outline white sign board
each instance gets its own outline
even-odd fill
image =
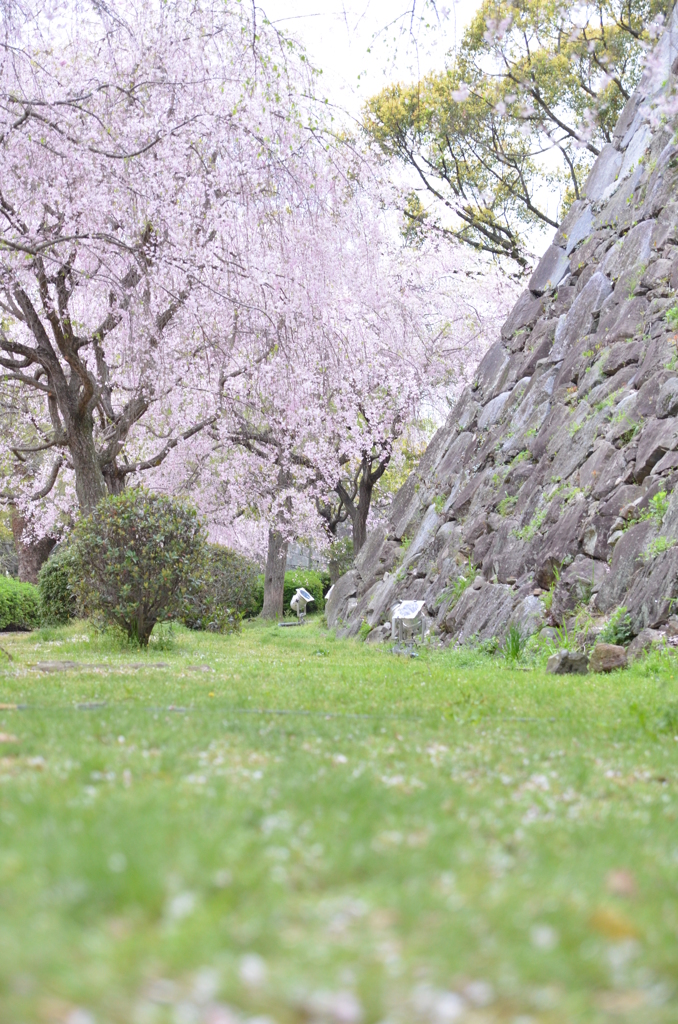
[[[425,606],[425,601],[411,601],[403,601],[392,611],[392,619],[397,619],[408,624],[413,624],[418,621]]]

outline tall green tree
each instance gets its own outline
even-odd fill
[[[578,198],[595,157],[611,138],[620,113],[642,75],[645,56],[673,4],[673,0],[484,0],[445,69],[411,85],[391,84],[365,105],[363,128],[387,156],[397,158],[417,173],[417,196],[431,199],[427,217],[422,216],[422,207],[406,196],[402,209],[416,231],[438,231],[498,257],[510,257],[523,267],[529,262],[528,236],[536,229],[554,229],[573,200]]]

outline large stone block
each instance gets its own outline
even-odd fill
[[[598,336],[602,342],[608,345],[613,345],[617,342],[632,338],[643,333],[644,318],[648,308],[648,301],[642,297],[634,297],[623,302],[613,310],[610,318],[611,322],[603,323],[602,318],[599,327]],[[643,353],[641,348],[639,355]]]
[[[581,539],[581,546],[584,553],[590,557],[606,563],[611,554],[608,539],[613,531],[616,516],[607,516],[596,514],[584,523]]]
[[[610,187],[616,182],[622,163],[622,153],[611,144],[606,144],[595,162],[584,186],[583,190],[588,199],[595,201],[600,200]]]
[[[635,477],[637,482],[641,482],[651,471],[655,464],[668,452],[678,448],[678,424],[673,418],[667,419],[661,419],[651,418],[643,427],[640,434],[635,462]]]
[[[370,598],[365,617],[369,625],[373,627],[381,624],[383,620],[390,619],[391,606],[395,604],[395,598],[398,582],[394,576],[387,575],[385,579],[375,584],[371,591]]]
[[[620,116],[615,129],[613,137],[620,149],[623,144],[628,142],[628,133],[636,118],[642,98],[640,91],[634,92],[625,105]]]
[[[637,365],[641,359],[644,353],[644,347],[642,343],[638,342],[620,342],[613,345],[608,354],[603,369],[604,376],[613,376],[622,368],[632,365]]]
[[[565,238],[565,251],[569,255],[574,251],[576,247],[591,235],[593,228],[593,213],[590,205],[586,205],[584,209],[579,212],[576,219],[568,229]]]
[[[599,486],[601,480],[605,479],[607,487],[611,490],[609,475],[609,468],[618,457],[618,450],[611,444],[603,439],[596,442],[592,453],[579,469],[578,476],[579,487],[593,489]]]
[[[348,601],[357,595],[358,575],[355,570],[351,570],[340,578],[334,586],[325,606],[326,621],[330,629],[334,629],[344,620],[348,617]]]
[[[528,595],[521,600],[515,608],[508,623],[508,628],[515,625],[523,636],[531,636],[539,631],[544,624],[546,613],[544,603],[538,596]]]
[[[556,319],[540,319],[526,341],[523,351],[523,357],[518,366],[517,372],[519,379],[534,374],[538,362],[548,356],[553,344],[557,323]]]
[[[652,130],[647,124],[639,125],[629,141],[619,172],[619,180],[625,179],[640,162],[647,152],[652,142]]]
[[[645,653],[663,642],[665,638],[661,631],[649,628],[645,628],[636,636],[627,649],[627,657],[629,661],[635,661],[642,657]]]
[[[529,281],[529,290],[539,297],[548,291],[553,291],[570,271],[570,262],[566,250],[555,245],[551,245],[543,256]]]
[[[668,286],[674,266],[674,261],[669,259],[661,258],[650,264],[647,270],[642,277],[640,284],[641,289],[648,290],[662,290]]]
[[[406,567],[414,563],[420,554],[430,546],[441,522],[441,520],[435,508],[432,504],[427,510],[419,527],[407,551],[405,559],[403,561],[403,567]],[[357,561],[356,559],[356,567],[360,568]]]
[[[656,529],[652,520],[645,520],[627,529],[615,545],[610,571],[599,589],[595,599],[596,607],[602,612],[607,612],[625,603],[625,597],[636,571],[642,564],[641,556],[650,540],[656,535]]]
[[[506,391],[491,399],[483,408],[478,418],[478,429],[485,430],[494,425],[500,417],[511,392]]]
[[[607,566],[593,559],[578,555],[570,566],[561,572],[553,594],[551,613],[553,619],[558,625],[562,624],[568,614],[581,604],[588,604],[595,588],[600,586],[609,571]]]
[[[436,470],[436,478],[443,486],[450,481],[452,476],[462,471],[467,453],[475,447],[476,441],[473,433],[466,431],[455,437]]]
[[[623,602],[628,609],[635,629],[639,631],[645,628],[657,628],[665,624],[675,611],[678,600],[678,540],[664,524],[661,532],[669,545],[665,550],[657,552],[646,542],[641,552],[642,558],[639,562],[637,569],[623,596]]]
[[[594,229],[598,230],[606,227],[610,227],[620,232],[630,229],[640,218],[639,204],[635,194],[643,175],[643,167],[638,165],[628,178],[617,188],[611,201],[605,203],[600,211],[594,219]]]
[[[670,416],[675,416],[678,411],[678,377],[672,377],[661,386],[656,402],[656,416],[660,419],[666,418]]]
[[[545,300],[541,297],[535,297],[528,288],[521,295],[501,329],[501,337],[506,341],[512,338],[515,333],[520,330],[524,331],[533,325],[541,315],[545,307]]]
[[[623,273],[633,268],[647,267],[652,250],[652,241],[655,225],[653,219],[638,224],[631,229],[626,236],[610,249],[601,267],[602,271],[613,281],[617,281]],[[638,278],[639,283],[642,275]]]
[[[369,533],[363,546],[355,560],[355,567],[359,574],[363,580],[370,579],[374,574],[382,554],[384,546],[387,540],[387,531],[385,527],[381,526],[373,530]]]
[[[510,360],[508,353],[501,342],[496,342],[488,351],[479,365],[476,375],[476,380],[480,394],[485,402],[494,397],[500,383],[503,379],[508,368]]]
[[[678,202],[671,202],[663,208],[654,222],[654,226],[652,238],[652,249],[663,249],[666,245],[673,244],[678,244]]]
[[[478,596],[464,619],[458,634],[462,643],[476,637],[481,640],[503,637],[513,613],[516,601],[516,596],[512,587],[500,584],[486,584],[481,590],[477,592]]]
[[[560,318],[555,334],[554,344],[550,356],[551,361],[564,358],[572,346],[591,333],[595,314],[599,313],[603,303],[612,291],[612,283],[602,272],[595,272],[575,300],[569,312]]]

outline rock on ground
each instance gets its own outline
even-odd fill
[[[589,662],[589,668],[592,673],[604,673],[627,667],[627,655],[624,646],[604,643],[598,643],[595,647],[591,655]]]
[[[588,670],[589,658],[584,652],[571,652],[567,650],[560,650],[552,655],[548,660],[547,665],[547,672],[554,674],[586,674]]]

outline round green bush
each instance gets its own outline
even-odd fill
[[[257,601],[259,565],[230,548],[210,543],[207,547],[204,570],[200,580],[196,577],[193,588],[187,595],[180,619],[188,628],[227,632],[238,626],[241,618],[253,615]]]
[[[119,495],[103,498],[92,514],[78,522],[73,537],[76,563],[73,579],[78,605],[86,612],[118,626],[134,641],[146,647],[155,623],[179,616],[187,594],[194,590],[204,571],[206,547],[206,535],[195,508],[187,502],[139,489],[131,489]]]
[[[62,546],[55,551],[41,567],[38,579],[40,614],[41,624],[50,626],[63,625],[76,616],[77,608],[73,579],[76,568],[76,560],[74,552],[70,547]]]
[[[39,592],[37,587],[29,583],[24,583],[10,577],[0,576],[0,630],[30,630],[40,625],[39,599]]]

